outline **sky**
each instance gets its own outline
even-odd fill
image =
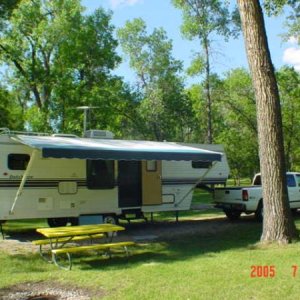
[[[172,40],[173,44],[173,57],[184,62],[184,67],[187,68],[194,53],[199,50],[198,46],[199,42],[191,42],[183,38],[180,31],[180,26],[182,22],[181,11],[173,7],[170,0],[82,0],[82,5],[86,7],[86,13],[91,13],[96,9],[100,7],[112,11],[112,24],[117,28],[123,27],[126,21],[136,18],[141,18],[146,22],[149,33],[155,28],[160,27],[164,28],[167,33],[168,38]],[[300,47],[298,47],[296,38],[292,38],[287,42],[283,42],[280,36],[286,32],[284,24],[287,16],[283,15],[282,16],[269,18],[265,16],[265,23],[272,60],[275,67],[277,69],[284,65],[294,66],[300,73]],[[238,39],[230,41],[226,43],[221,37],[217,37],[214,41],[213,47],[212,70],[222,76],[234,68],[243,67],[249,68],[248,66],[242,34]],[[129,67],[128,61],[122,52],[120,47],[117,52],[122,56],[123,62],[115,72],[117,74],[123,77],[128,83],[134,83],[136,79],[134,73]],[[195,78],[189,80],[188,84],[196,83],[199,79]]]

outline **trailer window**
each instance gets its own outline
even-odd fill
[[[212,162],[208,161],[192,161],[192,167],[194,168],[207,169],[211,167],[212,166]]]
[[[146,163],[146,167],[147,171],[151,172],[155,172],[157,169],[157,161],[155,161],[151,160],[153,161],[147,161]]]
[[[9,154],[8,157],[8,168],[11,170],[26,170],[28,163],[30,159],[30,155],[26,154]]]
[[[115,184],[114,162],[115,161],[99,160],[87,160],[87,187],[90,189],[110,189],[114,188]]]

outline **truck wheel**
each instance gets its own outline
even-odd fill
[[[263,204],[261,200],[258,206],[256,211],[255,212],[255,217],[257,221],[262,222],[263,218]]]
[[[59,227],[66,226],[68,222],[68,218],[48,218],[47,220],[49,227]]]
[[[292,215],[295,216],[297,215],[298,209],[296,208],[292,208],[291,211]]]
[[[227,218],[231,220],[232,221],[238,220],[240,218],[241,212],[241,211],[234,210],[224,209],[224,213],[226,214]]]

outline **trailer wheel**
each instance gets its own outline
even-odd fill
[[[262,222],[263,218],[263,203],[261,199],[260,201],[256,211],[255,212],[255,217],[257,221]]]
[[[114,215],[103,215],[103,223],[116,224],[118,223],[117,220],[116,216]]]
[[[224,209],[224,212],[228,219],[232,221],[235,221],[239,219],[241,214],[241,211],[226,209]]]
[[[59,227],[66,226],[68,222],[68,218],[48,218],[47,220],[49,227]]]
[[[72,226],[76,226],[79,225],[79,218],[75,217],[70,217],[68,221],[69,222],[70,222]]]

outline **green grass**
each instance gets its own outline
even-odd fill
[[[50,284],[57,281],[66,286],[83,288],[92,291],[99,291],[104,295],[104,299],[220,299],[298,299],[300,292],[300,273],[299,242],[284,246],[257,246],[261,233],[261,224],[248,217],[244,217],[239,221],[228,226],[227,219],[220,220],[224,226],[222,232],[218,231],[198,234],[192,233],[185,236],[140,244],[134,248],[131,255],[127,260],[123,255],[114,257],[110,260],[105,258],[93,255],[81,256],[75,256],[72,271],[63,271],[54,266],[43,261],[36,252],[27,254],[8,254],[4,251],[0,251],[1,266],[0,271],[0,289],[9,287],[19,283],[46,281]],[[45,220],[9,222],[3,227],[10,236],[17,232],[21,235],[38,227],[45,226]],[[180,212],[179,219],[197,219],[200,227],[207,217],[223,216],[223,212],[208,210]],[[267,276],[251,278],[251,266],[275,266],[275,276],[271,278]],[[197,189],[193,202],[207,204],[211,202],[211,194]],[[174,213],[160,213],[154,216],[155,222],[164,221],[174,222]],[[293,266],[299,267],[299,271],[293,277]],[[300,217],[295,223],[300,230]],[[94,299],[101,299],[96,295]]]
[[[300,291],[300,272],[293,277],[293,264],[300,267],[299,250],[300,242],[285,246],[276,246],[260,247],[255,244],[259,241],[262,225],[248,218],[244,218],[221,233],[197,235],[193,234],[183,237],[156,242],[142,244],[135,248],[132,255],[127,259],[122,256],[109,260],[95,256],[75,256],[73,271],[63,271],[52,265],[45,263],[37,253],[10,255],[0,251],[1,266],[0,271],[0,288],[8,287],[21,282],[56,281],[71,286],[103,291],[105,295],[104,299],[298,299]],[[264,277],[250,278],[251,268],[253,266],[274,266],[276,272],[273,278]],[[33,224],[28,222],[29,230],[32,230]],[[297,225],[300,229],[300,220],[297,220]],[[26,224],[22,223],[23,232]],[[17,221],[14,227],[18,227]]]
[[[247,178],[242,178],[240,181],[240,186],[247,186],[251,185],[252,182],[251,179]],[[236,186],[234,179],[231,178],[227,180],[227,186]]]

